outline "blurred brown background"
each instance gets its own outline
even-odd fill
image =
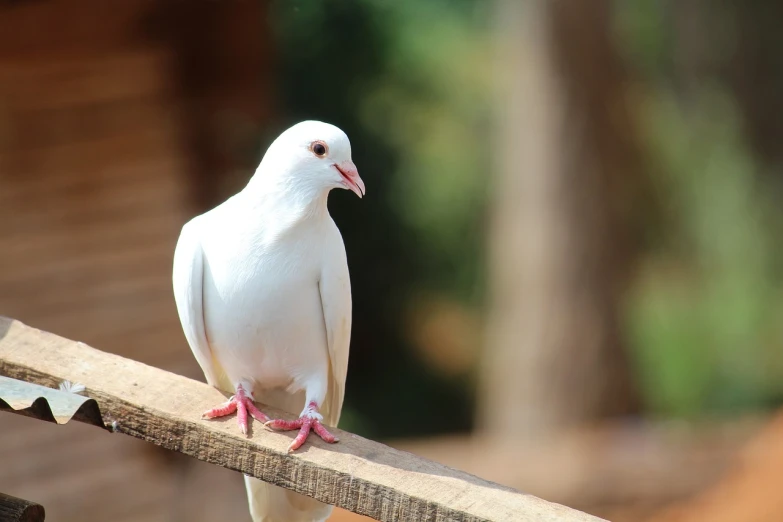
[[[782,185],[783,181],[783,43],[778,28],[783,9],[773,2],[710,2],[493,0],[209,1],[66,2],[62,0],[5,0],[0,6],[0,313],[98,348],[203,380],[179,327],[169,283],[173,250],[181,225],[243,187],[272,138],[296,121],[309,118],[335,123],[351,136],[354,159],[370,191],[362,202],[336,192],[329,205],[345,239],[353,281],[354,329],[343,427],[527,492],[617,521],[771,521],[783,519],[783,502],[775,486],[783,477],[783,425],[777,412],[783,401]],[[73,423],[62,428],[8,414],[0,415],[0,491],[44,504],[50,520],[249,520],[240,475]],[[334,521],[358,518],[337,510]]]

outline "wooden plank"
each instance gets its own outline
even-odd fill
[[[45,509],[39,504],[0,493],[0,521],[7,522],[43,522],[45,518]]]
[[[63,379],[86,385],[86,395],[98,400],[105,424],[114,430],[199,459],[250,475],[285,488],[378,520],[455,521],[596,521],[596,517],[534,497],[337,429],[340,443],[329,446],[313,436],[299,452],[289,455],[286,450],[294,434],[273,432],[254,423],[250,438],[241,436],[234,418],[209,421],[200,419],[201,412],[224,400],[223,394],[208,385],[74,342],[6,318],[0,318],[0,374],[55,388]],[[291,418],[271,408],[264,408],[267,413]],[[508,465],[525,465],[521,462]]]

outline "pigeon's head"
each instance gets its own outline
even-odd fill
[[[365,186],[351,158],[351,148],[349,140],[345,133],[335,126],[317,121],[305,121],[295,125],[284,132],[271,144],[261,165],[269,162],[274,165],[271,175],[286,177],[285,182],[297,186],[318,190],[330,190],[334,188],[350,189],[361,198],[365,192]]]

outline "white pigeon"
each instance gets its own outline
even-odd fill
[[[350,189],[361,198],[366,190],[351,157],[350,143],[345,133],[335,126],[315,121],[304,121],[288,129],[272,143],[246,188],[214,209],[189,221],[183,228],[174,253],[173,282],[175,299],[185,336],[209,384],[233,396],[225,403],[204,413],[205,419],[236,413],[241,432],[248,433],[248,414],[275,429],[300,430],[288,449],[292,452],[304,443],[311,429],[327,442],[338,442],[324,425],[337,426],[342,407],[348,363],[352,307],[349,273],[343,239],[327,208],[327,197],[332,188]],[[306,522],[326,520],[333,508],[315,500],[246,476],[245,481],[254,522]],[[301,416],[295,421],[271,420],[253,404],[255,400]]]

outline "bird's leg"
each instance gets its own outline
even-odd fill
[[[279,430],[294,430],[299,429],[299,432],[287,450],[293,452],[304,444],[311,430],[312,430],[326,442],[331,443],[339,442],[339,439],[329,432],[322,424],[322,417],[318,411],[318,406],[315,401],[311,401],[306,409],[298,419],[290,421],[279,419],[271,420],[264,423],[268,427]]]
[[[238,384],[236,388],[236,393],[228,401],[217,407],[209,410],[202,414],[202,418],[210,419],[228,415],[236,411],[240,431],[244,434],[248,434],[248,413],[257,420],[266,423],[270,419],[254,405],[252,395],[247,392],[242,384]]]

